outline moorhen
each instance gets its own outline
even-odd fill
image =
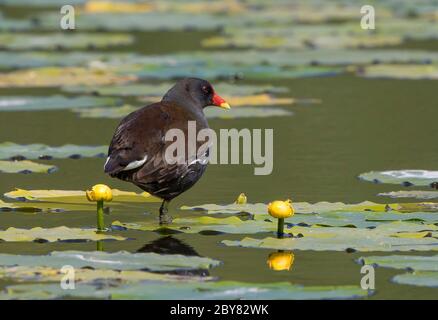
[[[172,219],[166,215],[170,201],[193,186],[202,176],[208,163],[209,147],[205,149],[200,157],[198,148],[205,145],[205,141],[196,141],[196,155],[192,156],[186,151],[182,161],[166,161],[166,149],[174,142],[165,140],[166,132],[171,129],[180,129],[184,134],[185,150],[187,150],[189,136],[188,131],[189,121],[196,121],[196,135],[200,130],[208,128],[208,123],[203,111],[206,106],[214,105],[222,108],[229,109],[229,104],[215,92],[212,86],[208,81],[196,78],[186,78],[177,82],[164,96],[160,102],[151,104],[131,113],[122,119],[116,130],[109,147],[108,157],[104,166],[104,171],[111,176],[134,184],[145,191],[163,200],[159,211],[160,215],[160,224],[169,223]]]

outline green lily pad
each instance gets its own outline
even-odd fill
[[[146,221],[126,223],[118,221],[113,221],[112,226],[117,228],[120,227],[135,230],[161,232],[165,230],[171,230],[176,232],[209,234],[220,233],[241,234],[272,233],[277,230],[277,220],[269,215],[265,212],[248,210],[243,210],[238,213],[247,213],[246,218],[234,215],[235,213],[220,211],[219,216],[201,216],[199,215],[187,217],[178,217],[173,220],[172,224],[162,227],[158,226],[154,221]],[[372,228],[379,226],[385,223],[396,222],[403,222],[420,225],[427,225],[438,223],[438,208],[435,206],[434,212],[400,212],[393,210],[387,212],[383,211],[345,211],[341,210],[327,211],[322,211],[317,214],[306,213],[302,214],[298,213],[291,217],[285,219],[286,227],[286,232],[293,232],[295,226],[318,227]],[[248,208],[248,204],[240,206]],[[266,205],[263,206],[266,211]]]
[[[366,78],[377,78],[400,79],[406,79],[415,80],[430,79],[434,80],[438,79],[438,65],[415,65],[397,64],[395,65],[377,65],[367,66],[364,68],[360,68],[358,72],[359,75]]]
[[[128,34],[94,34],[88,33],[84,34],[78,33],[53,33],[45,35],[37,34],[15,33],[4,33],[0,35],[0,48],[12,50],[22,50],[37,49],[50,50],[66,48],[71,49],[104,48],[115,46],[126,45],[132,44],[134,40],[134,37]]]
[[[206,117],[212,119],[216,118],[225,119],[248,118],[270,117],[281,116],[289,116],[293,115],[293,112],[284,109],[276,108],[252,107],[246,107],[242,108],[234,108],[225,111],[221,109],[213,108],[209,108],[205,110]],[[139,108],[129,105],[125,105],[121,107],[111,108],[88,108],[75,110],[82,118],[112,118],[116,119],[121,118],[138,109]]]
[[[84,86],[76,87],[68,86],[61,88],[67,92],[82,93],[117,96],[161,96],[175,84],[167,81],[163,83],[155,84],[137,84],[113,85],[96,87]],[[285,87],[276,87],[269,85],[247,85],[223,83],[214,83],[215,91],[220,93],[223,97],[232,96],[246,96],[260,94],[266,94],[285,93],[289,91],[289,89]]]
[[[75,290],[64,290],[57,284],[38,284],[9,286],[0,293],[0,299],[49,299],[75,297],[109,299],[157,299],[176,300],[187,299],[206,300],[229,299],[233,300],[252,299],[264,299],[350,299],[367,297],[370,293],[356,286],[332,286],[306,287],[283,282],[279,283],[256,284],[250,283],[225,281],[215,282],[183,282],[173,283],[154,281],[144,281],[134,285],[117,287],[104,286],[98,289],[94,286],[80,283]]]
[[[66,109],[94,107],[97,106],[113,106],[119,104],[119,100],[107,97],[75,97],[69,98],[61,96],[39,97],[20,96],[14,97],[1,96],[0,99],[0,111],[29,111],[52,110]]]
[[[361,264],[374,265],[380,267],[404,270],[410,270],[410,272],[405,274],[397,275],[391,279],[394,283],[401,284],[430,287],[438,287],[438,255],[428,256],[397,255],[392,255],[390,256],[376,256],[362,257],[358,260]]]
[[[190,281],[208,281],[214,279],[211,277],[202,277],[179,275],[133,270],[117,270],[101,269],[79,268],[75,268],[75,283],[94,283],[99,281],[103,281],[111,283],[129,283],[141,281],[165,281],[169,282]],[[0,277],[4,279],[8,279],[21,282],[54,282],[59,283],[65,275],[62,273],[60,268],[33,266],[22,266],[4,267],[0,267]]]
[[[367,181],[376,183],[399,184],[406,186],[416,185],[417,186],[428,186],[432,183],[438,181],[438,171],[418,170],[391,170],[387,171],[373,171],[365,173],[359,175],[359,179]]]
[[[150,231],[159,231],[172,230],[177,232],[192,233],[225,233],[240,234],[262,232],[272,232],[276,230],[277,225],[272,222],[258,221],[252,220],[244,221],[237,217],[233,216],[224,218],[205,217],[183,218],[175,218],[170,225],[163,227],[158,226],[155,221],[145,221],[133,223],[123,223],[119,221],[114,221],[112,224],[113,227],[120,227],[133,230]]]
[[[0,144],[0,159],[21,158],[31,159],[50,158],[55,158],[59,159],[64,158],[97,157],[105,157],[108,146],[86,146],[67,144],[62,146],[54,147],[41,144],[33,144],[23,145],[10,142],[5,142]]]
[[[121,14],[116,12],[114,13],[89,13],[83,12],[76,17],[76,23],[82,31],[86,31],[90,30],[95,31],[166,31],[189,30],[217,30],[220,26],[225,25],[228,19],[208,14],[196,15],[183,13],[161,12],[137,12]],[[36,17],[39,21],[38,27],[43,30],[57,30],[59,27],[59,13],[53,13],[49,12],[40,15]]]
[[[187,256],[175,254],[170,255],[153,253],[130,253],[126,251],[122,251],[110,253],[99,251],[92,252],[78,251],[56,251],[46,255],[41,256],[37,255],[22,255],[0,254],[0,266],[41,266],[57,268],[61,268],[65,265],[69,265],[75,268],[79,268],[90,267],[96,269],[123,270],[138,270],[161,271],[190,270],[199,269],[209,269],[219,265],[220,261],[208,258],[195,256]]]
[[[294,114],[290,111],[278,108],[249,107],[243,108],[233,108],[224,112],[218,109],[212,108],[205,110],[205,114],[207,118],[233,119],[238,118],[256,118],[275,117],[279,116],[281,117],[290,116]]]
[[[87,241],[110,240],[126,240],[126,238],[119,236],[111,235],[107,233],[97,233],[95,229],[70,228],[63,226],[59,227],[47,228],[36,227],[31,229],[23,229],[11,227],[5,230],[0,231],[0,240],[8,242],[45,242],[68,241]]]
[[[4,196],[8,198],[20,201],[38,201],[54,203],[67,203],[86,204],[90,204],[86,197],[85,191],[75,190],[31,190],[18,189],[5,193]],[[138,193],[126,191],[122,191],[117,189],[112,189],[113,198],[112,203],[116,202],[161,202],[161,200],[146,192]]]
[[[254,65],[242,61],[230,62],[232,61],[216,62],[203,61],[208,57],[203,57],[198,61],[193,61],[190,65],[184,64],[177,66],[170,64],[161,64],[163,65],[152,64],[132,65],[131,68],[119,69],[120,74],[129,75],[133,75],[141,79],[180,79],[188,76],[210,79],[232,79],[239,78],[264,80],[267,78],[278,78],[282,79],[325,76],[333,76],[343,73],[345,69],[334,66],[298,66],[296,65],[292,68],[286,68],[276,65],[263,65],[264,61],[254,62]],[[172,59],[181,59],[181,57],[176,57]],[[182,57],[182,59],[188,59],[188,57]],[[277,64],[273,60],[272,64]]]
[[[410,191],[396,191],[381,193],[378,194],[378,196],[382,196],[394,198],[405,198],[426,199],[434,199],[438,198],[438,191],[429,191],[417,190],[414,190]]]
[[[392,281],[398,284],[410,285],[426,287],[438,287],[438,272],[430,271],[415,271],[412,273],[407,273],[396,276],[392,278]]]
[[[30,7],[28,6],[35,7],[60,7],[66,4],[66,0],[0,0],[0,4],[2,5],[9,6],[20,6]],[[86,3],[87,0],[71,0],[68,4],[74,5],[78,5]]]
[[[278,73],[278,77],[298,77],[302,76],[332,74],[344,70],[339,66],[364,65],[375,62],[386,63],[431,63],[438,62],[438,53],[429,51],[388,49],[384,50],[373,49],[367,50],[341,49],[322,49],[320,50],[300,50],[296,51],[280,50],[272,51],[267,54],[262,50],[226,51],[211,51],[205,52],[199,51],[188,53],[177,53],[157,56],[122,53],[110,53],[75,52],[59,53],[24,52],[0,52],[0,67],[7,68],[18,67],[23,68],[49,66],[88,66],[92,60],[94,64],[104,65],[112,71],[116,71],[121,74],[137,74],[141,77],[165,79],[183,77],[190,75],[201,75],[210,79],[220,76],[243,75],[250,78],[255,77],[263,77],[267,74],[274,75]]]
[[[362,264],[373,265],[380,267],[388,268],[399,269],[405,270],[410,269],[417,271],[438,271],[438,255],[428,256],[399,255],[392,255],[388,256],[375,256],[361,257],[359,260]]]
[[[41,164],[26,160],[22,161],[6,161],[0,160],[0,173],[26,173],[24,174],[31,173],[51,173],[56,172],[58,168],[52,165],[47,165]]]
[[[245,238],[239,241],[223,240],[222,243],[228,246],[235,246],[255,248],[268,248],[282,250],[304,250],[327,251],[337,251],[354,250],[363,252],[376,251],[438,251],[438,242],[436,238],[438,234],[436,225],[425,225],[403,222],[390,222],[379,225],[372,229],[327,227],[323,228],[307,227],[303,227],[295,226],[289,229],[287,233],[291,233],[297,237],[280,239],[270,237],[263,239]]]
[[[315,203],[301,202],[295,202],[292,204],[296,213],[307,214],[317,213],[336,212],[405,212],[433,212],[438,211],[438,206],[433,203],[422,202],[416,203],[376,203],[368,201],[355,204],[347,204],[340,202],[319,202]],[[261,203],[250,204],[252,203],[240,204],[233,203],[225,205],[211,204],[205,204],[194,206],[183,206],[179,209],[183,210],[202,211],[207,214],[235,214],[245,212],[255,215],[267,215],[267,204]]]
[[[134,81],[138,78],[132,75],[120,75],[116,74],[105,67],[100,66],[98,67],[85,68],[77,67],[48,67],[22,70],[18,70],[0,74],[0,87],[8,88],[13,87],[47,87],[72,86],[78,86],[82,85],[86,86],[105,85],[123,83]]]

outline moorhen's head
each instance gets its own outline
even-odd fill
[[[178,81],[164,96],[162,100],[165,101],[172,101],[187,106],[202,109],[208,106],[217,106],[226,109],[230,109],[229,104],[221,97],[217,94],[210,83],[205,80],[197,78],[185,78]]]

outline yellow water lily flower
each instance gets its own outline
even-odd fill
[[[112,190],[106,185],[102,184],[98,184],[94,186],[93,186],[91,191],[87,190],[86,193],[87,199],[90,201],[104,201],[109,202],[107,201],[112,201],[113,197],[112,194]]]
[[[247,203],[247,195],[246,197],[245,193],[241,193],[237,198],[235,202],[237,204],[242,204],[242,205]]]
[[[271,216],[275,218],[282,219],[290,217],[294,214],[294,210],[292,206],[292,201],[290,200],[282,201],[278,200],[272,202],[268,204],[268,211]]]
[[[270,254],[268,258],[267,263],[270,269],[277,271],[287,270],[291,270],[290,269],[294,262],[294,254],[291,252],[274,252]]]

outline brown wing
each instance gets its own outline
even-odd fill
[[[172,142],[166,142],[164,138],[167,131],[173,128],[178,128],[182,130],[187,138],[187,124],[189,120],[196,120],[185,110],[175,105],[165,104],[161,102],[147,106],[129,115],[123,119],[117,128],[109,148],[107,163],[105,165],[105,172],[114,177],[124,180],[131,181],[140,186],[144,186],[148,184],[156,185],[157,189],[165,181],[182,176],[187,172],[188,164],[169,164],[165,159],[165,153],[166,147]],[[205,127],[204,123],[197,123],[197,130],[201,129]]]

